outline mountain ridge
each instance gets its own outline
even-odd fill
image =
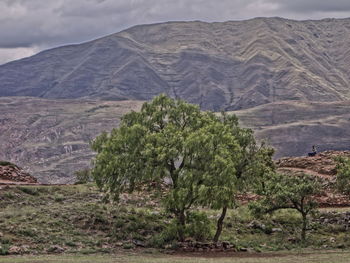
[[[350,19],[332,19],[297,21],[279,18],[256,18],[252,20],[219,22],[171,22],[137,26],[88,42],[60,47],[44,51],[31,57],[0,65],[0,96],[30,96],[55,99],[86,98],[106,100],[149,100],[160,93],[165,93],[172,97],[182,98],[192,103],[199,104],[202,109],[216,110],[239,110],[282,100],[323,101],[342,101],[350,99],[350,33]]]

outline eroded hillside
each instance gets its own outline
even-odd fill
[[[13,62],[0,66],[0,96],[29,96],[60,99],[83,98],[94,98],[109,100],[148,100],[160,93],[165,93],[173,97],[178,97],[200,105],[203,109],[220,110],[233,110],[244,109],[268,103],[289,100],[325,102],[350,100],[350,19],[326,19],[318,21],[296,21],[278,18],[257,18],[252,20],[217,23],[191,22],[176,22],[137,26],[121,32],[83,44],[66,46],[42,52],[32,57]]]
[[[0,159],[11,161],[23,167],[36,177],[43,183],[73,183],[75,171],[88,167],[93,156],[88,143],[103,131],[108,131],[117,126],[122,115],[132,110],[136,110],[140,107],[140,103],[135,101],[111,102],[106,102],[67,100],[46,100],[31,98],[10,97],[12,98],[0,98]]]
[[[138,110],[143,102],[139,101],[123,101],[117,102],[73,100],[53,100],[23,97],[0,98],[0,160],[11,161],[23,167],[43,183],[72,183],[74,179],[74,171],[88,167],[94,155],[90,149],[89,142],[103,131],[109,131],[113,128],[118,126],[121,116],[132,110]],[[350,140],[348,134],[350,127],[350,102],[329,103],[280,102],[234,112],[238,115],[243,126],[253,128],[258,138],[265,140],[276,149],[275,157],[292,156],[305,156],[314,144],[318,146],[320,151],[329,150],[345,150],[350,148]]]

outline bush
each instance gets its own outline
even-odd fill
[[[56,194],[54,197],[55,202],[61,202],[66,198],[61,194]]]
[[[191,212],[188,217],[188,223],[189,223],[186,227],[186,233],[188,236],[193,238],[198,241],[203,241],[208,239],[211,238],[212,234],[212,224],[205,213],[203,212]]]
[[[167,244],[174,243],[177,239],[178,228],[178,224],[176,219],[173,219],[160,234],[155,235],[150,241],[150,245],[156,247],[160,248],[164,248]]]
[[[0,161],[0,166],[9,166],[14,168],[18,168],[18,166],[10,162],[6,161]]]
[[[133,249],[135,247],[134,244],[130,243],[126,243],[124,244],[123,245],[123,249]]]
[[[0,255],[8,255],[9,253],[9,246],[6,244],[1,245],[0,243]]]
[[[39,193],[38,188],[34,187],[21,186],[19,187],[18,188],[18,189],[27,194],[35,196],[39,195]]]
[[[76,184],[85,184],[89,182],[92,182],[91,170],[87,168],[85,169],[79,170],[75,172],[76,182]]]

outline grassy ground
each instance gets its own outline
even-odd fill
[[[338,251],[332,251],[330,252],[306,253],[296,254],[298,253],[288,254],[277,253],[263,254],[239,255],[224,257],[214,257],[208,258],[200,257],[153,255],[136,255],[132,254],[112,255],[70,255],[48,256],[40,256],[10,257],[8,256],[0,258],[2,263],[65,263],[73,262],[78,263],[198,263],[246,263],[296,263],[294,262],[303,263],[345,263],[349,262],[350,252]]]
[[[113,253],[117,251],[132,251],[136,246],[155,247],[163,247],[166,243],[166,235],[171,219],[163,213],[157,198],[146,192],[139,194],[122,196],[121,206],[107,204],[102,201],[102,196],[93,185],[74,185],[70,186],[22,186],[0,189],[0,254],[8,254],[11,247],[18,247],[21,253],[27,254],[36,253],[42,254],[55,252],[76,253],[80,254]],[[316,222],[311,223],[307,243],[298,243],[300,218],[297,214],[290,211],[280,212],[273,216],[257,220],[250,215],[246,207],[242,207],[228,213],[225,223],[225,228],[222,235],[222,240],[230,241],[238,250],[247,248],[252,251],[261,252],[267,252],[284,250],[293,251],[307,247],[311,249],[323,249],[350,248],[350,236],[347,231],[338,225],[321,225]],[[210,220],[211,233],[213,233],[218,211],[204,210]],[[207,231],[199,228],[197,223],[197,231]],[[130,262],[138,262],[137,257]]]

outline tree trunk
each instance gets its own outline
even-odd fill
[[[214,242],[218,242],[220,236],[222,231],[223,226],[223,222],[225,218],[227,210],[227,206],[223,207],[222,212],[217,222],[217,227],[215,235],[213,239]]]
[[[307,215],[304,213],[302,213],[302,220],[303,220],[302,224],[301,239],[303,243],[306,239],[307,222]]]
[[[184,210],[179,211],[179,212],[177,216],[178,220],[177,225],[178,238],[180,242],[183,242],[185,238],[184,232],[185,228],[186,220]]]

